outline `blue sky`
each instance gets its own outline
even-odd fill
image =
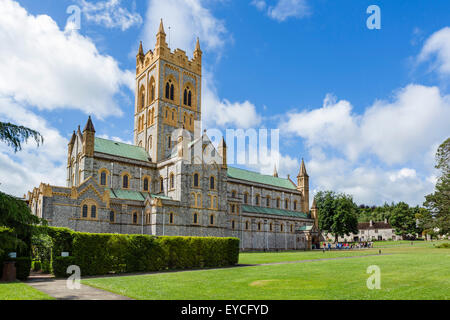
[[[140,40],[144,40],[144,50],[152,49],[159,21],[162,17],[172,50],[180,46],[191,58],[196,36],[200,38],[203,54],[203,120],[206,128],[259,128],[280,129],[280,157],[278,163],[280,175],[296,177],[303,156],[310,175],[312,192],[329,189],[353,194],[357,203],[374,204],[402,200],[414,205],[423,203],[423,195],[432,192],[436,174],[433,169],[435,148],[450,134],[450,27],[450,2],[442,0],[432,1],[258,0],[141,0],[131,1],[109,0],[40,0],[0,0],[0,15],[9,17],[0,21],[0,39],[4,45],[0,49],[1,69],[6,71],[0,77],[0,119],[35,127],[44,133],[47,141],[41,149],[28,144],[22,153],[14,154],[4,146],[0,146],[0,189],[20,196],[41,182],[64,185],[67,140],[78,125],[84,125],[88,115],[93,114],[97,135],[128,142],[132,142],[135,57]],[[65,29],[69,15],[65,12],[71,4],[81,8],[81,29],[76,32]],[[366,7],[377,4],[381,11],[381,30],[368,30]],[[273,170],[271,165],[252,167],[268,174]]]

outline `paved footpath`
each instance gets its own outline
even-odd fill
[[[81,284],[80,289],[68,289],[66,285],[66,279],[32,279],[24,282],[38,290],[43,292],[59,300],[132,300],[132,299],[102,290]]]

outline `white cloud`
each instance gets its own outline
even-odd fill
[[[286,132],[295,134],[305,139],[308,146],[328,146],[341,153],[348,159],[355,160],[368,153],[377,156],[379,160],[389,165],[400,164],[417,159],[423,160],[422,155],[428,153],[430,147],[445,138],[448,133],[448,127],[450,116],[450,96],[442,95],[438,87],[429,87],[418,85],[410,85],[396,92],[393,101],[377,101],[361,115],[352,113],[352,105],[347,101],[343,100],[336,102],[327,97],[322,108],[304,112],[288,114],[288,120],[279,127]]]
[[[413,205],[422,204],[424,195],[433,190],[433,158],[437,147],[448,135],[450,115],[450,97],[442,94],[438,88],[418,85],[409,85],[395,93],[391,101],[378,100],[361,115],[355,114],[349,101],[342,100],[338,101],[328,94],[321,108],[297,113],[293,112],[288,114],[288,120],[279,125],[285,133],[294,134],[305,139],[311,160],[306,164],[316,191],[329,189],[352,194],[359,203],[372,204],[381,204],[386,201],[405,201]],[[374,156],[378,158],[377,165],[373,164]]]
[[[262,0],[253,0],[251,3],[251,5],[255,6],[258,10],[262,11],[263,10],[267,7],[267,5],[266,1]]]
[[[302,18],[310,14],[310,8],[307,3],[307,0],[279,0],[273,5],[268,5],[267,1],[261,0],[254,0],[250,3],[254,6],[259,10],[262,11],[267,9],[267,15],[271,18],[280,22],[282,22],[290,18]]]
[[[418,61],[421,62],[427,61],[435,57],[434,68],[442,75],[450,76],[450,27],[446,27],[431,35],[426,41],[423,47],[421,52],[418,57]]]
[[[0,96],[9,96],[21,103],[25,103],[36,106],[40,109],[72,108],[101,117],[112,115],[121,115],[122,113],[114,97],[121,92],[121,87],[126,86],[134,91],[133,72],[121,70],[116,60],[109,56],[100,54],[95,45],[90,39],[75,32],[66,32],[60,29],[52,18],[46,15],[35,16],[30,14],[15,1],[7,0],[0,0],[0,44],[0,69],[2,73],[0,80]]]
[[[128,9],[121,6],[121,0],[115,0],[101,1],[93,3],[85,0],[77,0],[87,20],[106,27],[109,28],[120,28],[123,32],[133,26],[139,26],[142,22],[142,17],[136,12],[130,12]]]
[[[132,144],[134,143],[130,140],[125,140],[119,137],[115,136],[110,136],[106,134],[102,134],[98,135],[96,134],[97,137],[105,139],[110,140],[127,144]]]
[[[160,19],[163,19],[164,26],[167,37],[167,42],[172,49],[176,48],[180,48],[186,51],[189,56],[192,53],[195,47],[197,37],[200,38],[202,49],[213,50],[222,48],[226,42],[227,32],[224,22],[216,18],[204,5],[204,1],[198,0],[166,0],[162,1],[154,0],[150,0],[146,16],[146,20],[144,28],[144,36],[145,43],[153,45],[155,42],[155,36],[159,29]]]
[[[220,99],[216,90],[212,73],[205,72],[202,81],[202,109],[203,123],[208,129],[215,126],[222,127],[250,128],[261,124],[261,117],[257,112],[255,105],[248,101],[240,102],[231,102],[225,99]]]
[[[10,147],[3,143],[0,144],[0,189],[5,192],[18,196],[23,196],[26,192],[31,190],[42,182],[54,185],[64,186],[66,182],[66,163],[68,139],[64,137],[44,119],[8,98],[0,97],[0,118],[4,121],[26,126],[40,132],[44,138],[44,144],[37,149],[35,142],[30,139],[28,143],[23,145],[23,149],[15,154]]]

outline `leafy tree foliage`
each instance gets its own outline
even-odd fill
[[[396,231],[396,234],[403,236],[401,237],[406,237],[410,236],[415,237],[419,230],[416,226],[415,210],[410,209],[409,205],[403,202],[399,202],[395,207],[391,214],[389,221],[392,227],[394,227]]]
[[[436,154],[436,163],[435,168],[441,171],[441,174],[436,184],[434,193],[425,196],[426,201],[424,202],[424,206],[430,210],[433,216],[434,222],[434,227],[439,229],[439,234],[444,235],[450,233],[450,138],[449,138],[441,144]]]
[[[22,143],[26,142],[30,138],[34,139],[38,146],[44,142],[43,138],[40,133],[36,131],[23,126],[19,126],[14,124],[8,123],[0,122],[0,141],[4,142],[9,146],[13,148],[15,152],[22,150]]]
[[[338,242],[338,236],[342,236],[358,232],[357,225],[358,221],[357,216],[357,207],[350,195],[342,194],[337,194],[332,191],[321,191],[315,196],[316,204],[318,208],[319,220],[319,228],[324,231],[328,232],[335,235],[335,241]]]

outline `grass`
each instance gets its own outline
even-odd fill
[[[195,300],[206,299],[229,299],[233,300],[274,299],[401,299],[450,299],[450,277],[449,273],[450,257],[450,249],[436,249],[429,244],[425,246],[402,246],[382,249],[382,252],[391,254],[346,259],[245,267],[195,271],[173,272],[134,276],[126,276],[103,278],[93,278],[81,281],[85,284],[137,299],[161,299],[176,300],[191,299]],[[319,259],[325,255],[329,258],[353,255],[353,252],[338,252],[318,252],[252,253],[242,254],[240,261],[248,263],[273,262]],[[381,290],[369,290],[365,284],[370,275],[365,272],[370,265],[379,265],[381,272]],[[367,255],[375,250],[366,250]],[[362,251],[354,251],[359,256]]]
[[[15,282],[11,283],[0,283],[0,300],[53,300],[53,298],[46,294],[24,283],[20,282]]]

